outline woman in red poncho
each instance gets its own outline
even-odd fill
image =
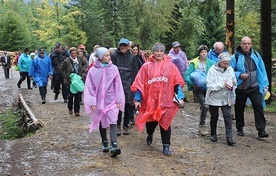
[[[172,63],[171,64],[169,56],[164,55],[165,47],[162,43],[156,43],[153,47],[153,55],[149,57],[149,62],[147,62],[142,66],[137,75],[134,82],[131,87],[131,91],[136,91],[135,98],[135,107],[139,109],[139,114],[136,120],[136,124],[139,130],[142,132],[144,126],[146,125],[146,130],[148,134],[147,139],[147,144],[150,145],[153,139],[153,132],[159,123],[163,147],[163,154],[168,155],[172,155],[169,149],[171,133],[171,124],[174,117],[178,110],[179,104],[174,101],[175,94],[179,102],[179,103],[183,105],[183,101],[182,100],[184,97],[182,90],[184,83],[183,79],[180,74],[177,67]]]

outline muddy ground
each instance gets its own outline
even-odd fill
[[[46,126],[29,137],[13,140],[0,140],[0,175],[10,175],[14,176],[21,175],[49,176],[55,175],[59,176],[76,175],[165,175],[220,175],[235,176],[240,175],[261,176],[275,175],[276,171],[276,114],[272,114],[266,113],[267,123],[267,131],[271,137],[265,140],[261,140],[257,138],[257,132],[254,125],[253,114],[251,110],[246,110],[246,126],[244,127],[245,137],[240,137],[235,135],[235,121],[233,121],[234,140],[238,143],[233,147],[227,145],[225,140],[224,125],[221,117],[218,123],[218,143],[210,142],[209,136],[205,137],[199,136],[197,131],[199,111],[198,104],[192,103],[186,103],[184,109],[180,109],[172,124],[172,131],[171,148],[172,156],[166,156],[162,154],[162,147],[159,129],[154,133],[154,137],[152,145],[148,146],[146,143],[146,132],[140,133],[135,127],[130,130],[131,134],[118,137],[118,142],[123,154],[115,158],[111,158],[108,153],[102,153],[100,136],[98,130],[91,133],[88,132],[88,125],[90,122],[90,117],[84,114],[82,105],[80,118],[69,114],[67,108],[60,95],[58,100],[54,101],[54,95],[52,91],[48,89],[47,103],[42,106],[37,87],[32,90],[27,90],[26,81],[22,83],[21,89],[16,88],[16,83],[19,78],[19,74],[13,70],[13,77],[8,80],[4,79],[3,71],[0,67],[0,112],[4,112],[18,96],[19,92],[23,94],[37,118],[45,122]],[[209,116],[206,121],[209,122]]]

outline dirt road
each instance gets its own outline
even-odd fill
[[[190,176],[217,175],[238,176],[236,175],[264,176],[275,175],[276,171],[276,114],[266,114],[267,122],[267,131],[270,136],[267,140],[263,140],[257,139],[257,132],[254,125],[253,113],[248,110],[246,116],[245,137],[233,136],[237,144],[233,147],[226,145],[223,119],[220,118],[218,124],[218,142],[216,143],[210,141],[209,137],[200,137],[197,132],[199,109],[198,104],[190,103],[186,103],[185,108],[180,109],[172,124],[172,131],[171,148],[172,156],[166,156],[162,154],[162,147],[159,128],[155,131],[152,146],[146,145],[146,133],[139,133],[136,127],[130,130],[131,134],[118,137],[118,143],[123,153],[116,158],[111,158],[108,153],[102,153],[100,136],[98,131],[91,133],[88,132],[88,125],[90,121],[90,117],[84,114],[83,106],[80,117],[68,114],[67,106],[63,102],[60,95],[58,100],[54,101],[54,93],[48,88],[47,101],[46,105],[42,105],[37,88],[32,90],[27,90],[26,81],[22,83],[22,89],[17,89],[16,84],[19,78],[18,72],[13,71],[13,79],[5,80],[2,67],[0,70],[0,112],[2,112],[11,105],[12,101],[17,98],[19,93],[23,94],[37,118],[43,120],[47,125],[32,136],[14,140],[0,140],[0,175],[10,175],[14,176],[21,175],[47,176],[52,175],[62,176],[73,175],[184,175]],[[206,121],[209,122],[209,116]],[[232,123],[234,128],[235,122]],[[235,127],[233,131],[235,134]]]

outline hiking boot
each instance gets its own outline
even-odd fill
[[[59,99],[58,98],[58,94],[55,94],[54,99],[55,100]]]
[[[121,127],[119,126],[117,126],[117,136],[120,136],[121,134]]]
[[[230,146],[232,146],[236,144],[236,142],[230,137],[228,137],[227,140],[227,144]]]
[[[129,128],[127,127],[123,127],[123,134],[125,135],[129,135]]]
[[[46,102],[46,100],[42,100],[42,104],[45,104]]]
[[[17,87],[20,88],[21,88],[21,86],[18,82],[17,84]]]
[[[199,133],[201,136],[205,136],[209,134],[208,130],[206,126],[207,125],[199,125],[198,131],[199,129]]]
[[[217,142],[217,135],[211,135],[210,140],[213,142]]]
[[[71,110],[69,110],[69,114],[73,114],[73,111]]]
[[[121,154],[121,150],[118,148],[117,143],[118,142],[113,142],[110,151],[111,149],[110,154],[111,157],[116,157],[116,156]]]
[[[163,154],[169,156],[171,155],[171,153],[169,149],[169,144],[163,144]]]
[[[264,131],[266,130],[260,130],[258,133],[258,137],[261,138],[266,138],[270,136]]]
[[[108,141],[107,140],[103,142],[102,145],[102,152],[109,152]]]
[[[75,116],[80,116],[80,113],[79,112],[75,112]]]
[[[238,136],[244,136],[244,134],[243,129],[238,129],[236,133]]]

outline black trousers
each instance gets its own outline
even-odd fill
[[[170,144],[171,132],[171,127],[168,128],[168,130],[163,129],[159,124],[160,128],[160,130],[162,142],[162,144]],[[149,135],[153,135],[154,132],[156,127],[157,127],[158,123],[159,122],[153,121],[151,122],[146,122],[146,130],[148,134]]]
[[[4,68],[4,74],[6,79],[10,78],[9,77],[9,68]]]
[[[42,100],[45,100],[47,92],[47,87],[46,86],[43,86],[39,87],[39,90]]]
[[[53,92],[58,95],[60,92],[60,86],[62,86],[62,91],[63,99],[65,100],[69,99],[67,98],[69,93],[67,86],[64,83],[63,78],[60,74],[56,73],[54,73],[53,76],[53,86],[54,90]]]
[[[80,102],[81,92],[79,92],[75,94],[74,94],[69,90],[68,102],[67,106],[68,104],[68,109],[71,110],[73,110],[74,107],[74,113],[78,112],[79,114],[80,110]]]
[[[20,72],[20,75],[21,77],[18,83],[18,85],[22,85],[21,84],[27,77],[27,87],[30,88],[31,88],[30,83],[31,83],[30,76],[28,76],[28,72]]]
[[[255,87],[257,88],[253,88],[246,90],[244,90],[236,89],[236,99],[235,108],[236,126],[237,130],[241,130],[244,126],[244,114],[245,106],[247,99],[248,98],[249,98],[252,104],[253,110],[254,110],[255,126],[258,131],[265,130],[266,124],[266,120],[264,116],[263,106],[262,103],[263,99],[263,95],[259,92],[259,87]]]
[[[123,127],[124,127],[128,128],[130,120],[130,119],[134,119],[134,106],[130,104],[125,104],[124,120]],[[122,117],[122,111],[119,111],[117,123],[118,127],[119,126],[121,125]]]
[[[213,106],[209,105],[209,111],[211,115],[210,122],[211,131],[211,135],[217,135],[217,123],[219,116],[219,108],[221,108],[224,120],[225,126],[226,137],[229,138],[233,137],[232,136],[232,121],[231,110],[231,106],[226,105],[224,106]]]

